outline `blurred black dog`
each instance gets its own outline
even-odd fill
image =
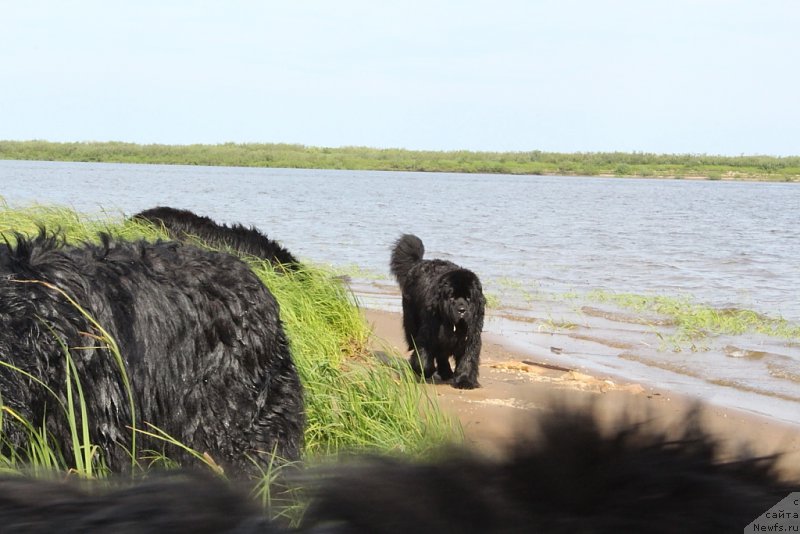
[[[458,450],[422,463],[383,458],[362,459],[300,474],[299,485],[310,490],[310,504],[298,529],[269,521],[241,489],[213,477],[190,475],[158,477],[109,490],[101,480],[93,491],[67,484],[16,478],[0,478],[0,523],[5,531],[34,533],[121,532],[125,533],[222,532],[251,533],[294,532],[323,534],[435,532],[482,533],[492,532],[603,533],[634,532],[673,533],[738,532],[794,490],[791,484],[780,481],[775,472],[775,457],[719,461],[717,441],[690,425],[677,437],[649,429],[645,425],[628,425],[615,432],[602,432],[588,413],[558,411],[545,417],[537,437],[522,436],[503,459],[493,460]]]
[[[277,527],[273,528],[262,510],[243,488],[239,488],[213,475],[187,472],[164,473],[136,482],[106,481],[102,480],[62,482],[24,477],[0,477],[0,523],[4,532],[36,534],[53,533],[73,534],[92,533],[136,534],[219,534],[223,533],[238,534],[280,532]]]
[[[471,271],[445,260],[423,260],[424,248],[422,241],[415,235],[405,234],[395,243],[391,256],[390,267],[399,284],[402,293],[403,319],[404,330],[409,349],[413,351],[410,362],[415,372],[429,379],[436,371],[441,380],[453,379],[453,387],[467,389],[479,387],[478,376],[485,303],[479,278]],[[455,359],[455,373],[451,368],[449,361],[451,354]]]
[[[689,414],[686,427],[676,435],[648,428],[648,424],[625,425],[615,432],[603,432],[589,412],[557,411],[543,418],[536,436],[521,435],[504,459],[496,460],[458,452],[421,464],[386,458],[357,461],[348,466],[337,466],[322,476],[306,516],[305,530],[341,533],[364,532],[400,533],[413,532],[440,532],[481,533],[488,532],[599,533],[638,532],[665,533],[738,532],[798,487],[781,481],[775,469],[776,457],[719,460],[719,443],[691,422],[699,419]]]
[[[248,228],[240,224],[226,225],[217,223],[208,217],[196,215],[192,211],[167,207],[157,207],[137,213],[132,218],[146,221],[163,226],[172,239],[183,240],[196,238],[214,247],[230,249],[244,255],[252,256],[269,261],[275,266],[294,271],[300,268],[300,263],[289,251],[254,227]]]
[[[59,236],[42,231],[34,240],[17,234],[15,244],[0,248],[0,360],[0,394],[3,403],[38,429],[45,427],[65,456],[74,445],[71,430],[62,408],[68,405],[65,384],[80,379],[86,403],[86,422],[92,444],[98,445],[108,466],[114,470],[130,467],[131,425],[152,433],[157,428],[236,473],[256,470],[248,454],[266,466],[272,451],[289,460],[300,457],[304,428],[303,393],[279,315],[278,302],[245,262],[233,256],[177,243],[115,242],[103,234],[100,245],[67,246]],[[182,464],[197,461],[191,454],[160,439],[136,433],[137,453],[153,449]],[[2,420],[3,446],[23,447],[30,441],[27,430],[6,413]],[[118,362],[101,328],[115,340],[123,362]],[[83,422],[77,409],[78,431]],[[129,401],[127,381],[133,398]]]

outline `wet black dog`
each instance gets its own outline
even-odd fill
[[[165,207],[157,207],[137,213],[132,218],[146,221],[163,226],[172,239],[185,240],[195,237],[216,248],[227,248],[244,255],[252,256],[269,261],[274,265],[290,270],[297,270],[301,264],[289,251],[254,227],[248,228],[240,224],[227,225],[217,223],[208,217],[198,215],[188,210]]]
[[[131,406],[120,365],[102,335],[101,327],[116,341],[129,380],[136,426],[143,431],[156,432],[148,423],[201,453],[207,453],[228,471],[243,472],[255,469],[247,454],[265,465],[272,450],[291,460],[299,457],[303,441],[304,421],[302,390],[279,315],[279,304],[246,263],[233,256],[178,243],[114,242],[104,235],[100,245],[65,246],[57,236],[42,232],[33,240],[17,235],[16,244],[0,248],[0,357],[7,365],[0,366],[0,392],[2,402],[39,429],[45,426],[65,455],[73,446],[72,433],[61,407],[66,404],[66,381],[80,379],[85,398],[90,441],[99,446],[109,467],[116,471],[131,465]],[[168,458],[190,464],[195,458],[179,447],[165,446],[163,440],[136,433],[137,455],[148,449],[166,452]],[[19,447],[29,443],[28,433],[7,414],[2,418],[3,444]]]
[[[458,532],[469,533],[499,532],[596,533],[639,532],[665,533],[738,532],[798,487],[782,481],[775,475],[775,458],[747,458],[725,462],[718,460],[716,440],[691,426],[676,436],[648,429],[646,425],[630,425],[610,434],[600,430],[590,414],[557,412],[545,417],[538,437],[521,436],[506,458],[493,460],[460,451],[421,463],[385,458],[361,459],[300,475],[300,485],[310,490],[311,502],[297,530],[269,521],[244,492],[215,478],[192,475],[158,477],[109,490],[103,481],[91,488],[19,478],[0,478],[0,523],[7,531],[37,533],[54,532],[221,532],[256,533],[287,532],[339,534],[352,533]]]
[[[395,243],[391,256],[390,267],[399,284],[402,293],[403,319],[404,330],[409,349],[413,351],[410,362],[415,372],[429,379],[436,371],[441,380],[453,379],[453,387],[467,389],[479,387],[478,378],[485,300],[479,278],[471,271],[445,260],[423,260],[424,248],[422,241],[415,235],[405,234]],[[451,354],[455,359],[455,373],[451,368],[449,361]]]

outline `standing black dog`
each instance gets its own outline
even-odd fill
[[[71,430],[60,407],[67,403],[65,383],[77,376],[83,387],[90,441],[99,447],[108,466],[117,471],[131,465],[131,408],[120,365],[101,334],[101,326],[116,341],[130,383],[137,428],[155,433],[148,423],[201,453],[207,453],[219,464],[233,473],[254,471],[249,455],[266,466],[272,451],[285,458],[298,459],[303,442],[304,420],[302,390],[279,315],[278,302],[245,262],[233,256],[172,242],[114,242],[104,234],[100,245],[66,246],[61,238],[43,231],[33,240],[17,234],[15,244],[0,248],[0,361],[0,393],[1,401],[37,429],[45,427],[65,456],[73,445]],[[166,446],[163,440],[138,433],[136,439],[137,454],[147,450],[165,450],[166,456],[181,463],[192,463],[196,459],[180,447]],[[24,447],[30,439],[24,428],[6,413],[2,419],[3,446]],[[74,303],[78,303],[97,323],[92,322]]]
[[[240,224],[227,225],[217,223],[208,217],[195,214],[192,211],[167,207],[157,207],[140,212],[131,218],[150,222],[155,224],[162,225],[172,239],[185,240],[192,237],[196,237],[214,247],[227,247],[239,253],[252,256],[266,260],[277,266],[290,270],[297,270],[300,265],[298,261],[290,252],[275,241],[269,238],[254,227],[248,228]]]
[[[405,234],[395,244],[391,256],[390,267],[400,286],[402,294],[404,332],[409,348],[413,353],[410,362],[415,372],[429,379],[436,371],[441,380],[453,379],[453,387],[467,389],[479,387],[478,372],[485,303],[479,278],[471,271],[444,259],[423,260],[424,248],[422,241],[415,235]],[[451,355],[455,357],[455,374],[451,368],[449,359]]]

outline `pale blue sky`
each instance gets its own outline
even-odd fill
[[[675,153],[800,155],[800,0],[738,0],[368,1],[97,1],[3,1],[0,28],[0,139],[68,141],[115,140],[145,143],[287,142],[318,146],[362,146],[442,150],[637,151]]]

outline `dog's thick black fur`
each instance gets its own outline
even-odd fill
[[[633,424],[611,433],[603,432],[587,412],[557,412],[545,417],[540,433],[531,439],[524,433],[505,458],[494,460],[458,451],[423,463],[384,458],[360,459],[303,474],[298,483],[310,491],[311,503],[298,530],[266,521],[237,488],[210,477],[186,476],[160,477],[115,489],[100,488],[93,491],[67,484],[15,478],[0,478],[0,526],[22,532],[176,532],[198,528],[197,532],[294,532],[324,534],[435,532],[484,533],[490,532],[603,533],[634,532],[673,533],[738,532],[797,488],[776,476],[775,457],[719,461],[717,441],[692,426],[676,436]]]
[[[403,323],[406,340],[412,353],[410,363],[415,372],[429,379],[436,372],[441,380],[453,380],[452,385],[457,388],[468,389],[479,387],[478,378],[485,300],[479,278],[472,272],[449,261],[437,259],[423,260],[424,248],[422,241],[415,235],[405,234],[395,243],[391,256],[390,267],[402,291]],[[455,359],[455,373],[451,368],[449,361],[451,354]]]
[[[386,458],[355,462],[350,466],[339,466],[322,477],[306,518],[305,528],[325,527],[325,533],[373,532],[394,533],[419,532],[446,532],[473,533],[494,532],[599,533],[642,532],[663,533],[738,532],[798,487],[780,480],[775,469],[775,457],[720,461],[717,441],[691,425],[679,436],[648,429],[647,424],[626,426],[608,435],[599,429],[590,413],[557,413],[544,419],[540,435],[530,439],[522,435],[505,459],[493,460],[461,452],[422,464]]]
[[[301,265],[289,251],[254,227],[248,228],[240,224],[227,225],[217,223],[208,217],[198,215],[188,210],[165,207],[157,207],[140,212],[131,218],[148,221],[163,226],[172,239],[183,240],[195,237],[215,247],[225,247],[244,255],[252,256],[269,261],[275,266],[290,270],[297,270]]]
[[[18,369],[0,366],[0,394],[4,403],[39,429],[44,423],[63,452],[71,441],[70,430],[57,402],[64,403],[67,368],[65,350],[67,346],[86,398],[88,424],[92,443],[99,445],[110,468],[117,470],[129,466],[132,416],[118,363],[99,337],[99,329],[55,287],[64,291],[110,334],[118,345],[132,389],[137,427],[152,432],[148,422],[191,448],[208,455],[232,473],[253,470],[248,454],[265,463],[273,449],[282,457],[295,460],[301,452],[304,427],[303,394],[274,297],[245,263],[233,256],[178,243],[114,242],[105,234],[100,245],[66,246],[58,236],[43,231],[32,240],[18,234],[16,244],[0,248],[0,359]],[[27,442],[26,432],[7,415],[2,420],[7,445],[20,446]],[[164,449],[164,441],[137,434],[137,450]],[[194,459],[180,448],[166,447],[167,456],[184,464]],[[58,400],[40,382],[59,394]]]
[[[62,482],[23,477],[0,477],[0,531],[35,534],[54,533],[72,534],[95,533],[136,534],[186,533],[209,534],[248,534],[277,532],[257,505],[244,491],[219,478],[192,472],[163,474],[133,483],[97,481],[93,483]]]

